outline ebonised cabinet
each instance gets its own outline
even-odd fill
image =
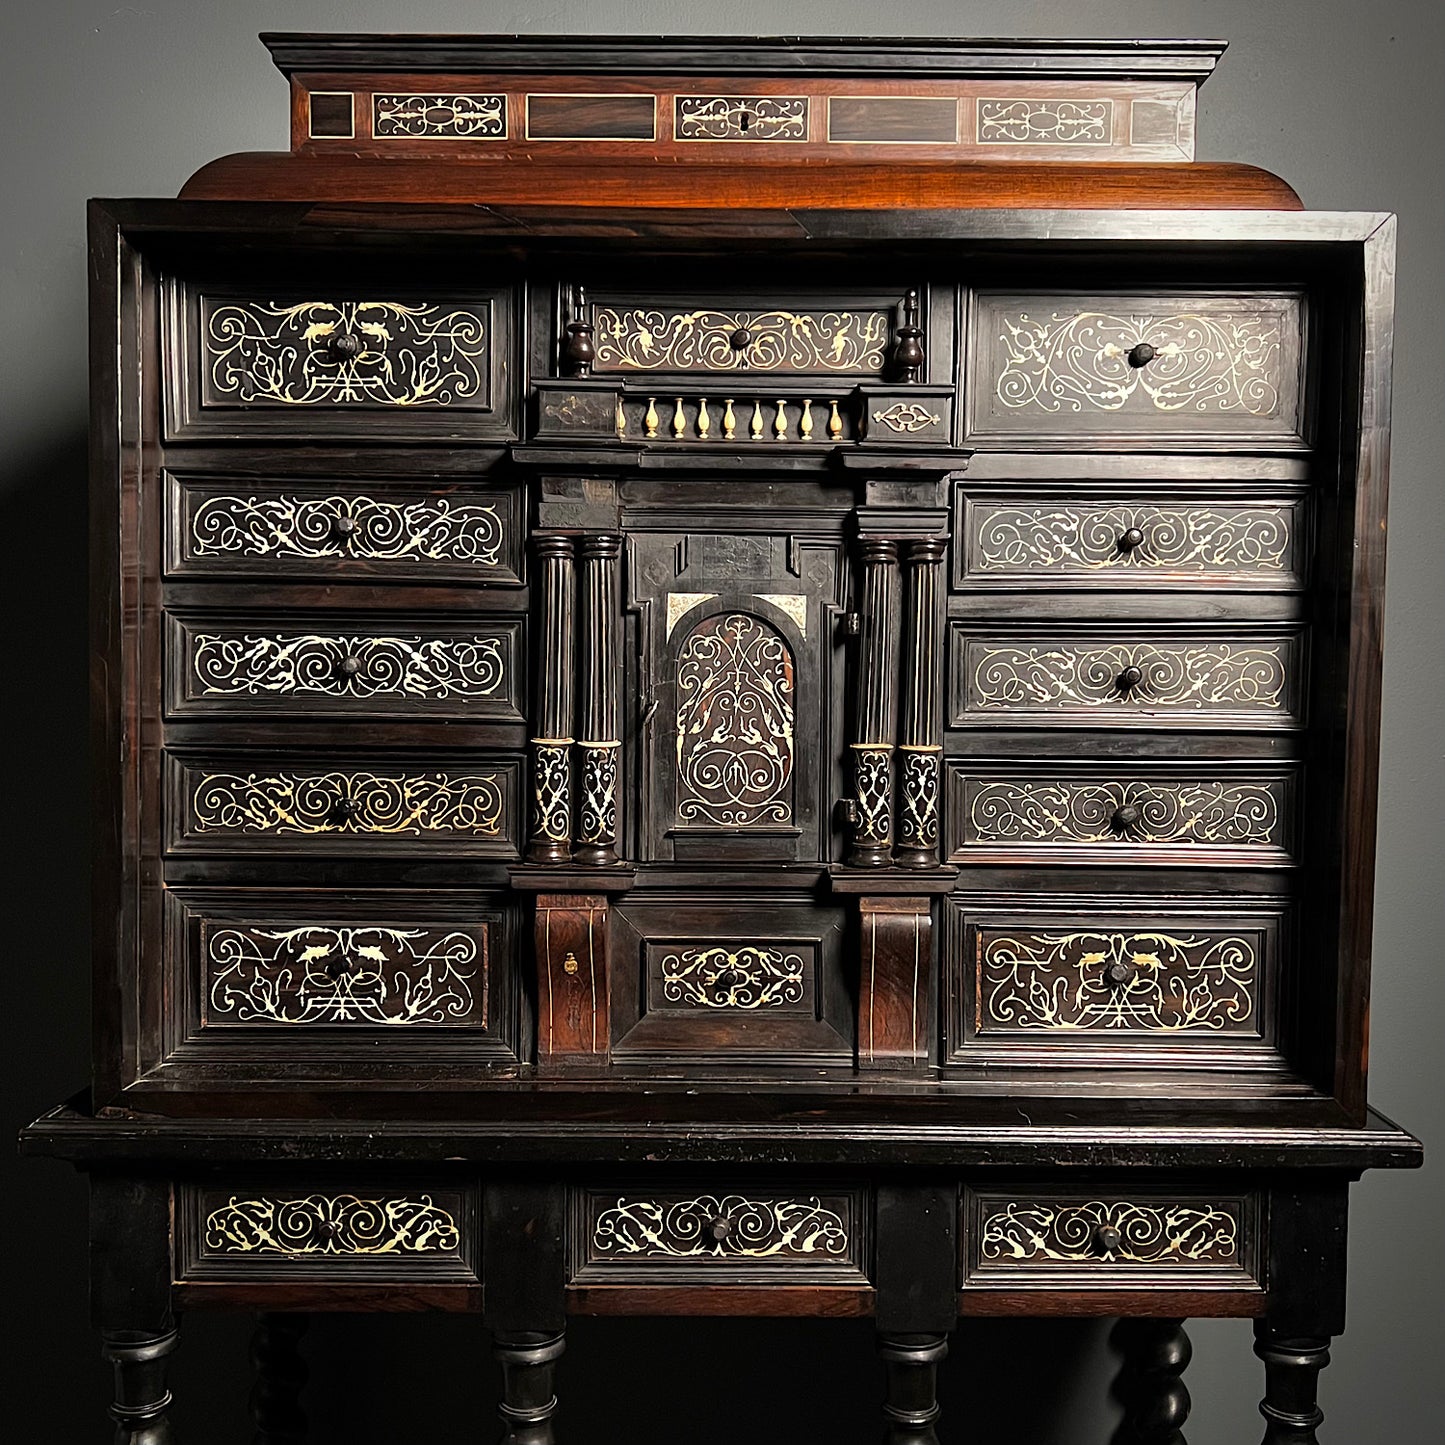
[[[305,1310],[479,1311],[498,1342],[507,1441],[548,1442],[567,1313],[873,1315],[885,1364],[888,1440],[935,1442],[934,1378],[960,1314],[1134,1315],[1139,1442],[1182,1440],[1187,1316],[1253,1316],[1266,1369],[1266,1441],[1315,1440],[1315,1379],[1342,1324],[1347,1183],[1367,1167],[1418,1164],[1419,1146],[1365,1103],[1393,242],[1390,216],[1306,212],[1275,177],[1193,160],[1194,98],[1220,47],[1050,42],[674,42],[267,36],[293,87],[293,152],[215,162],[176,200],[92,204],[96,1035],[93,1089],[27,1130],[26,1148],[70,1157],[91,1175],[95,1312],[115,1374],[120,1441],[169,1440],[163,1366],[184,1309],[260,1308],[258,1439],[294,1439],[294,1355]]]

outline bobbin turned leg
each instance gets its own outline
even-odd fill
[[[552,1421],[557,1405],[554,1383],[554,1367],[565,1346],[563,1334],[518,1333],[514,1335],[495,1335],[493,1350],[503,1370],[503,1391],[499,1409],[504,1426],[502,1445],[555,1445]]]
[[[1192,1357],[1191,1345],[1180,1319],[1135,1319],[1122,1321],[1115,1337],[1125,1356],[1125,1364],[1115,1390],[1125,1406],[1125,1420],[1115,1439],[1116,1445],[1186,1445],[1183,1428],[1189,1418],[1191,1398],[1182,1376]]]
[[[937,1364],[947,1355],[948,1337],[938,1334],[879,1335],[878,1348],[886,1368],[887,1392],[883,1410],[886,1426],[885,1445],[939,1445],[934,1426],[940,1414],[936,1388]]]
[[[1291,1336],[1272,1328],[1268,1321],[1257,1321],[1255,1351],[1266,1366],[1266,1391],[1259,1408],[1267,1424],[1262,1445],[1318,1445],[1317,1428],[1324,1418],[1317,1404],[1318,1373],[1329,1363],[1329,1338],[1322,1336]]]
[[[300,1395],[309,1375],[298,1346],[310,1323],[305,1314],[264,1313],[259,1316],[251,1345],[251,1355],[255,1376],[250,1402],[254,1428],[253,1445],[303,1445],[307,1430],[307,1419],[300,1405]]]

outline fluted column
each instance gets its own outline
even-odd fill
[[[946,544],[940,539],[921,539],[907,542],[905,557],[908,599],[902,663],[904,690],[900,744],[900,812],[895,863],[906,868],[936,867],[938,858],[943,722],[943,657],[940,572]]]
[[[619,715],[618,574],[621,539],[617,535],[595,534],[580,539],[582,617],[581,626],[583,677],[578,745],[581,770],[577,862],[597,867],[617,863],[617,784],[620,755]]]
[[[536,653],[536,699],[534,711],[533,758],[532,837],[528,857],[534,863],[557,863],[571,861],[571,750],[573,745],[574,695],[574,545],[570,536],[546,535],[537,538],[535,546],[540,574],[540,638]]]
[[[892,807],[893,760],[897,723],[897,652],[900,592],[897,542],[866,537],[859,545],[864,574],[859,657],[859,686],[854,745],[855,809],[853,845],[847,862],[854,867],[877,867],[889,864],[893,837]]]

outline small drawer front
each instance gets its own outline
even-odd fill
[[[174,853],[323,853],[333,855],[440,853],[515,858],[517,854],[521,759],[400,765],[235,758],[201,760],[167,756],[169,847]]]
[[[1055,628],[1045,632],[981,629],[974,623],[951,624],[951,726],[1058,726],[1225,727],[1237,730],[1301,727],[1305,689],[1303,637],[1298,630],[1229,630],[1140,622],[1127,628]]]
[[[796,1283],[867,1284],[867,1220],[863,1192],[855,1189],[796,1190],[722,1188],[667,1190],[584,1188],[575,1192],[572,1205],[571,1278],[572,1284],[646,1282],[747,1283],[766,1278]]]
[[[1168,902],[1078,896],[1053,900],[1030,898],[1028,908],[955,899],[952,912],[945,983],[950,1002],[950,1057],[958,1063],[996,1052],[1055,1061],[1068,1053],[1077,1061],[1098,1060],[1098,1050],[1128,1049],[1131,1056],[1188,1064],[1202,1051],[1256,1053],[1274,1031],[1274,1006],[1286,930],[1285,906],[1245,907],[1195,899]]]
[[[427,1182],[390,1187],[325,1183],[311,1188],[277,1187],[245,1181],[226,1185],[179,1185],[177,1201],[177,1278],[179,1282],[265,1282],[301,1279],[329,1283],[415,1282],[476,1284],[479,1280],[479,1213],[476,1187]]]
[[[1146,1191],[1089,1194],[1038,1189],[1002,1190],[964,1189],[965,1289],[1003,1289],[1036,1286],[1076,1289],[1123,1287],[1141,1283],[1172,1284],[1181,1289],[1260,1288],[1258,1199],[1253,1193],[1169,1194]]]
[[[1066,857],[1079,862],[1125,862],[1132,856],[1170,861],[1207,860],[1222,863],[1278,863],[1290,859],[1295,837],[1295,775],[1252,768],[1187,771],[1125,764],[1110,770],[1087,766],[1007,772],[951,758],[947,764],[948,846],[952,862]]]
[[[443,485],[426,488],[356,482],[259,482],[255,479],[203,480],[172,475],[168,477],[167,574],[176,577],[256,578],[377,581],[458,582],[487,585],[519,583],[522,563],[521,505],[517,489]]]
[[[1031,590],[1247,588],[1252,591],[1294,591],[1304,587],[1307,543],[1305,499],[1301,491],[1245,501],[1206,493],[1187,499],[1173,494],[1168,498],[1119,486],[1098,489],[998,494],[959,489],[955,509],[955,586],[962,588],[1022,587]]]
[[[1102,294],[980,292],[976,297],[969,372],[969,437],[1087,443],[1097,438],[1273,441],[1296,446],[1303,444],[1303,296],[1298,293],[1172,293],[1117,292]]]
[[[169,421],[171,436],[281,436],[426,435],[504,438],[511,434],[514,407],[509,392],[515,300],[509,290],[489,288],[459,292],[415,293],[380,277],[374,289],[343,291],[324,283],[302,291],[290,285],[248,288],[172,283],[168,373]]]
[[[705,298],[682,299],[599,297],[592,308],[593,342],[596,353],[593,369],[597,374],[796,375],[879,377],[886,371],[899,302],[874,298],[809,298],[793,296],[749,306],[735,306]]]
[[[167,620],[169,712],[172,717],[257,715],[310,717],[336,715],[375,717],[435,716],[471,720],[521,721],[522,623],[516,620],[472,621],[462,629],[395,618],[381,625],[311,616],[304,626],[285,626],[263,616],[230,623],[170,616]]]

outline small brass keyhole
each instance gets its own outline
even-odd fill
[[[580,966],[578,959],[573,952],[569,951],[564,956],[562,967],[565,973],[569,975],[574,975],[578,973]]]

